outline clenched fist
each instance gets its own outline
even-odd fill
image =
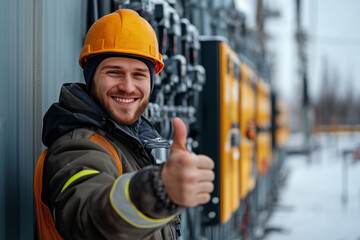
[[[208,157],[204,155],[194,155],[188,151],[186,147],[187,131],[186,126],[180,118],[173,118],[174,134],[174,138],[169,157],[164,165],[161,173],[161,177],[166,191],[170,199],[177,204],[186,207],[192,207],[201,204],[207,203],[210,199],[210,194],[213,190],[214,186],[212,182],[215,176],[212,170],[214,167],[214,162]]]

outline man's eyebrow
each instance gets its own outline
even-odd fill
[[[115,65],[106,65],[102,67],[102,70],[109,68],[114,69],[114,68],[117,69],[122,69],[122,67]]]
[[[116,65],[106,65],[101,68],[102,70],[110,68],[111,69],[124,69],[123,67]],[[142,67],[139,67],[135,68],[136,71],[147,72],[149,71],[147,67],[141,68]]]
[[[147,72],[150,70],[146,67],[144,68],[136,68],[135,70],[143,72]]]

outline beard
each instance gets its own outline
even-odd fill
[[[122,125],[131,125],[135,123],[141,116],[145,110],[148,104],[149,100],[149,98],[147,98],[144,102],[143,101],[133,114],[128,112],[130,111],[126,111],[120,110],[122,111],[117,111],[105,105],[106,103],[102,105],[101,106],[113,120]]]

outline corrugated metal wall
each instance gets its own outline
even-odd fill
[[[5,135],[4,131],[5,99],[5,73],[4,69],[5,65],[5,54],[4,57],[0,57],[0,239],[5,239],[5,198],[5,183],[4,179],[5,173]],[[5,35],[3,30],[5,23],[4,9],[4,5],[5,0],[0,0],[0,54],[2,55],[4,52]]]
[[[41,136],[42,117],[49,106],[58,98],[60,86],[65,82],[82,81],[81,70],[77,62],[85,30],[85,12],[83,6],[86,0],[80,1],[67,0],[57,1],[29,0],[18,0],[14,1],[0,0],[0,118],[0,234],[0,239],[32,239],[34,226],[33,175],[37,158],[42,151]]]
[[[78,59],[82,45],[86,30],[85,17],[86,10],[82,7],[84,1],[63,0],[61,1],[43,1],[43,15],[42,54],[43,58],[42,60],[43,98],[43,114],[53,102],[58,99],[60,87],[65,82],[74,82],[82,80],[82,73],[78,63]]]

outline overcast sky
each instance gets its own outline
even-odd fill
[[[331,76],[336,69],[339,75],[339,91],[342,91],[352,85],[355,94],[360,91],[360,7],[360,0],[302,0],[303,22],[304,28],[308,34],[307,53],[308,51],[308,71],[310,94],[313,99],[318,95],[321,90],[321,77],[326,60],[329,67],[329,72]],[[297,53],[296,44],[294,38],[295,26],[295,0],[265,0],[263,1],[271,7],[280,11],[281,16],[270,20],[266,22],[266,30],[271,34],[272,38],[269,44],[269,48],[274,54],[275,65],[274,80],[274,85],[284,99],[290,102],[295,102],[301,88],[300,81],[297,74]],[[238,0],[238,5],[248,16],[248,26],[254,26],[255,22],[255,10],[257,1],[253,0]]]
[[[354,90],[360,93],[360,16],[360,1],[356,0],[306,0],[304,7],[304,14],[308,16],[305,23],[306,27],[309,31],[309,43],[308,47],[309,53],[309,69],[311,76],[315,81],[312,87],[312,94],[321,91],[321,85],[319,80],[323,72],[325,61],[326,58],[330,68],[329,73],[333,69],[339,72],[339,90],[344,91],[348,86],[352,86]]]

